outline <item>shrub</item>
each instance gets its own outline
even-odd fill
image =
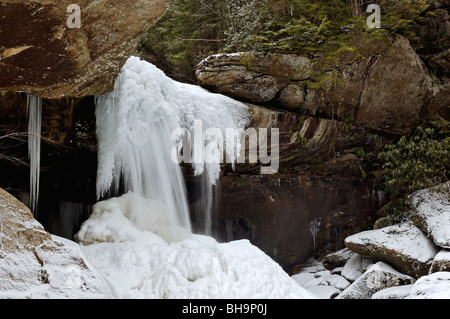
[[[378,155],[383,162],[386,195],[392,201],[386,212],[393,214],[401,212],[405,207],[407,195],[417,190],[431,187],[444,182],[448,181],[447,171],[450,165],[450,141],[447,131],[423,125],[416,128],[410,136],[404,136],[395,144],[387,145],[383,151]]]

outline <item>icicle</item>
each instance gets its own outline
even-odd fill
[[[316,238],[320,228],[321,222],[321,218],[317,218],[313,220],[312,220],[309,227],[309,230],[312,236],[313,240],[313,245],[315,251],[316,248]]]
[[[27,96],[28,131],[28,145],[30,164],[30,208],[34,215],[37,216],[37,209],[39,194],[40,163],[41,137],[42,102],[42,99],[27,94]]]

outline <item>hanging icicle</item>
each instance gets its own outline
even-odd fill
[[[42,98],[27,95],[28,132],[28,145],[30,164],[30,208],[34,215],[37,216],[37,209],[39,194],[40,161],[41,137],[42,102]]]

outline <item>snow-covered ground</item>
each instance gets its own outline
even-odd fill
[[[405,214],[405,220],[401,223],[379,229],[366,231],[349,236],[345,240],[347,248],[327,256],[320,260],[312,260],[309,265],[292,277],[307,290],[317,294],[321,298],[346,298],[353,299],[357,298],[388,299],[445,299],[450,298],[450,253],[447,249],[449,245],[450,231],[450,183],[446,183],[435,189],[420,190],[410,195],[411,210],[409,214]],[[360,255],[354,251],[362,252],[366,257]],[[348,285],[341,285],[347,281]],[[412,222],[415,218],[416,225]]]
[[[223,243],[219,243],[211,237],[192,234],[182,229],[178,232],[179,236],[175,239],[168,231],[160,210],[153,200],[145,199],[129,192],[119,198],[115,198],[96,204],[91,218],[85,222],[77,235],[84,256],[95,269],[101,273],[113,289],[112,294],[118,298],[221,299],[245,299],[292,298],[296,299],[317,298],[314,294],[301,287],[274,261],[259,249],[245,240]],[[142,220],[142,216],[146,216],[146,220]]]

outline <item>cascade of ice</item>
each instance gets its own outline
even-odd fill
[[[97,182],[97,194],[99,198],[122,186],[129,191],[159,202],[165,206],[166,214],[172,224],[190,229],[190,220],[184,181],[179,164],[173,160],[172,152],[176,147],[177,140],[173,140],[173,132],[181,128],[187,129],[194,147],[192,161],[196,175],[206,174],[206,195],[210,196],[212,187],[216,182],[220,172],[220,162],[208,163],[203,162],[205,146],[215,142],[213,137],[203,135],[203,129],[218,128],[226,137],[225,128],[243,128],[248,122],[247,107],[243,104],[222,95],[211,93],[199,87],[174,81],[169,78],[160,70],[151,64],[132,56],[124,66],[116,82],[114,91],[97,97],[96,102],[97,133],[99,144]],[[217,139],[217,150],[223,150],[223,140]],[[199,140],[203,142],[201,150],[194,150]],[[205,202],[206,209],[212,206],[208,198]],[[210,217],[205,217],[206,225],[210,226]],[[236,150],[227,151],[237,154]],[[199,124],[201,128],[199,137]]]
[[[30,209],[36,216],[39,194],[40,165],[41,136],[42,103],[42,98],[27,95],[28,132],[28,145],[30,164]]]

